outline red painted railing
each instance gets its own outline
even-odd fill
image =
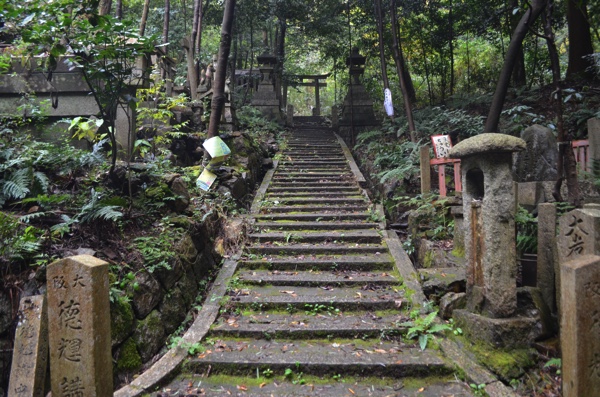
[[[430,160],[430,166],[437,166],[437,170],[440,196],[446,197],[449,189],[446,183],[446,166],[452,165],[454,173],[453,178],[455,186],[454,191],[458,192],[462,192],[462,182],[460,168],[460,160],[447,158],[435,158]],[[590,172],[591,168],[591,162],[589,156],[589,140],[578,140],[576,141],[572,141],[572,146],[577,164],[580,171]]]

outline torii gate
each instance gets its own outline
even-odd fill
[[[324,82],[320,82],[320,80],[324,80],[331,74],[324,74],[322,75],[296,75],[290,76],[294,80],[299,82],[293,85],[296,86],[306,86],[315,87],[315,107],[313,111],[313,116],[320,116],[320,110],[321,106],[320,101],[320,87],[325,87],[328,85]],[[284,108],[287,108],[287,95],[288,83],[284,83],[283,91],[284,95]]]

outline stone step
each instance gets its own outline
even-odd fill
[[[371,215],[364,212],[340,212],[330,211],[332,212],[304,213],[278,213],[258,214],[254,215],[254,218],[259,221],[269,220],[274,221],[329,221],[352,220],[367,220]]]
[[[362,191],[357,187],[340,187],[335,186],[317,191],[313,189],[301,187],[291,188],[281,188],[275,187],[267,190],[267,197],[273,196],[274,197],[295,197],[318,196],[328,196],[332,197],[347,196],[353,196],[362,195]]]
[[[364,244],[371,243],[381,243],[382,237],[379,230],[361,230],[351,231],[312,231],[308,232],[306,231],[290,233],[291,232],[275,232],[253,233],[248,233],[248,239],[254,242],[281,242],[306,243],[349,242]]]
[[[367,202],[364,196],[354,197],[350,196],[344,197],[320,197],[316,195],[312,197],[279,197],[281,196],[273,197],[269,197],[268,202],[274,203],[276,200],[278,206],[285,205],[297,205],[301,204],[318,205],[338,206],[339,205],[343,206],[350,205],[350,206],[363,204],[367,205]]]
[[[283,206],[266,206],[261,208],[262,211],[273,213],[288,213],[325,212],[331,209],[332,213],[337,213],[343,211],[351,212],[364,211],[368,211],[368,205],[366,202],[363,204],[350,204],[338,203],[334,206],[325,203],[320,205],[315,204],[313,205],[305,205]]]
[[[209,332],[214,337],[263,338],[266,333],[278,338],[295,339],[336,338],[353,338],[357,339],[381,337],[383,335],[390,337],[396,336],[406,332],[406,329],[398,324],[409,321],[408,317],[399,313],[393,314],[386,314],[381,316],[368,312],[353,313],[336,311],[332,306],[324,305],[320,306],[308,306],[293,313],[279,314],[267,312],[241,316],[228,314],[221,315]]]
[[[263,231],[268,230],[339,230],[337,231],[346,230],[371,229],[377,229],[379,224],[367,222],[354,222],[350,221],[344,222],[332,222],[324,221],[306,222],[297,221],[293,222],[257,222],[253,225]]]
[[[328,271],[391,271],[395,268],[393,260],[386,252],[381,254],[349,255],[300,255],[293,257],[268,256],[258,259],[252,259],[252,256],[247,256],[239,262],[239,269],[263,269],[283,271]]]
[[[350,180],[339,180],[341,181],[315,182],[306,181],[298,182],[294,181],[290,182],[281,181],[273,182],[267,191],[270,192],[272,188],[274,192],[294,188],[294,191],[331,191],[336,188],[345,189],[359,189],[358,185]]]
[[[235,307],[250,308],[254,310],[263,310],[297,308],[303,309],[308,305],[325,305],[334,307],[342,311],[377,310],[385,310],[399,308],[404,298],[404,291],[399,287],[382,285],[373,290],[355,286],[347,287],[340,287],[320,288],[297,286],[277,286],[268,285],[264,286],[252,286],[230,299],[228,305]]]
[[[383,253],[387,251],[387,246],[375,244],[370,245],[348,244],[342,244],[326,243],[322,245],[306,244],[288,244],[279,246],[270,244],[260,245],[251,245],[246,248],[250,254],[265,255],[324,255],[347,254],[351,255],[358,254],[372,254]]]
[[[309,286],[313,287],[334,286],[361,286],[364,288],[371,288],[375,285],[387,285],[398,284],[399,280],[396,277],[389,273],[381,271],[365,272],[335,270],[317,271],[290,271],[268,270],[241,270],[236,273],[236,277],[242,282],[249,285],[260,285],[265,284],[281,286]]]
[[[425,376],[435,372],[439,375],[451,373],[452,369],[431,350],[422,351],[418,348],[408,348],[401,344],[376,341],[356,343],[352,341],[340,341],[343,343],[321,341],[285,340],[235,340],[224,339],[219,341],[197,357],[187,361],[186,370],[198,373],[205,372],[210,365],[213,373],[225,373],[250,376],[255,376],[256,372],[267,368],[279,375],[289,368],[296,374],[321,375],[342,373],[346,376]]]
[[[469,386],[465,382],[461,382],[450,376],[446,379],[442,379],[438,376],[416,379],[408,377],[401,378],[393,377],[354,377],[350,379],[339,373],[327,376],[331,381],[326,383],[321,380],[317,384],[311,381],[303,382],[296,379],[285,379],[280,373],[276,375],[270,374],[268,378],[262,376],[258,380],[255,373],[248,382],[240,383],[240,378],[220,373],[216,379],[210,376],[194,374],[184,374],[177,377],[164,391],[171,392],[180,392],[177,396],[204,396],[208,397],[239,396],[269,397],[280,396],[293,397],[315,396],[324,397],[353,397],[360,396],[379,397],[402,396],[437,397],[443,396],[466,397],[473,396]],[[334,380],[332,376],[340,377]],[[164,397],[167,394],[157,394]]]

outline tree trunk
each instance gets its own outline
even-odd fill
[[[164,18],[163,27],[163,43],[168,43],[169,35],[170,10],[170,0],[165,0]]]
[[[378,40],[380,60],[382,77],[385,89],[389,89],[389,80],[388,80],[386,63],[385,54],[383,34],[383,24],[382,17],[381,0],[375,0],[374,2],[376,22],[377,22],[378,34]]]
[[[515,64],[513,68],[512,75],[512,82],[515,87],[526,87],[526,78],[525,61],[523,47],[524,46],[520,45],[518,50],[516,59]],[[518,0],[513,0],[510,7],[506,7],[508,8],[507,12],[510,13],[510,24],[512,31],[515,31],[518,25],[519,21],[517,14],[512,15],[512,10],[519,7],[519,3]]]
[[[588,68],[593,65],[588,56],[594,52],[592,45],[590,27],[587,11],[587,0],[567,0],[567,15],[569,43],[569,50],[568,65],[566,75],[567,79],[580,78],[593,79],[593,74]]]
[[[565,133],[563,117],[563,105],[561,84],[560,77],[560,64],[559,57],[555,42],[555,37],[552,28],[552,16],[554,5],[553,0],[548,0],[548,3],[545,15],[542,15],[544,28],[544,32],[547,44],[552,71],[553,85],[555,90],[553,94],[552,99],[557,118],[557,141],[559,148],[559,155],[557,167],[558,173],[558,178],[555,185],[553,193],[554,198],[558,201],[563,201],[560,191],[563,179],[566,177],[568,192],[568,201],[576,207],[580,206],[581,202],[580,192],[577,177],[576,161],[571,146],[572,137]]]
[[[235,0],[226,0],[224,7],[224,11],[221,32],[221,37],[218,58],[217,68],[214,79],[213,88],[213,93],[211,105],[211,112],[208,133],[208,138],[213,137],[218,135],[218,130],[223,108],[225,103],[225,87],[227,67],[227,63],[230,51],[231,43],[231,35],[234,17],[235,4]]]
[[[141,20],[140,24],[139,35],[144,37],[147,20],[149,9],[149,0],[145,0],[144,2]]]
[[[117,0],[116,5],[116,18],[120,20],[122,19],[123,9],[123,7],[122,0]]]
[[[454,33],[453,10],[453,4],[451,0],[450,2],[449,18],[450,32],[449,44],[450,60],[450,96],[454,95],[455,83],[455,78],[454,69],[455,65],[454,46]]]
[[[520,48],[529,28],[535,21],[543,10],[546,4],[546,0],[533,0],[530,4],[530,6],[520,20],[513,34],[505,56],[504,64],[500,74],[499,78],[485,126],[485,132],[498,132],[499,119],[505,99],[511,76],[518,54]]]
[[[407,118],[411,142],[416,142],[415,127],[412,110],[412,102],[413,102],[408,90],[405,76],[408,72],[401,61],[403,58],[402,53],[400,49],[397,28],[396,0],[392,0],[391,12],[390,16],[391,20],[393,43],[393,55],[400,84],[401,92],[402,92],[406,118]]]
[[[99,4],[98,11],[99,15],[108,15],[112,6],[112,0],[101,0]]]

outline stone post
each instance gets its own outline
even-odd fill
[[[553,313],[557,313],[556,304],[558,300],[554,292],[560,289],[557,267],[558,263],[556,259],[556,228],[557,218],[556,205],[553,203],[543,203],[538,205],[538,248],[537,252],[538,256],[537,265],[537,281],[536,285],[539,289],[546,304]]]
[[[333,105],[331,109],[331,119],[332,131],[337,132],[339,128],[339,110],[337,105]]]
[[[600,204],[590,204],[561,216],[559,230],[559,251],[561,286],[561,342],[563,383],[562,388],[564,397],[592,396],[597,394],[600,389]]]
[[[421,193],[423,194],[431,192],[431,174],[430,155],[429,146],[422,146],[420,149],[420,169]]]
[[[293,116],[294,112],[294,108],[293,105],[287,105],[287,112],[286,125],[289,127],[293,127],[294,125]]]
[[[8,396],[25,396],[40,397],[44,396],[45,381],[47,369],[48,349],[48,340],[46,299],[43,295],[22,297],[19,308],[17,329],[16,329],[11,372],[8,391]]]
[[[313,115],[316,116],[320,116],[321,114],[320,89],[319,84],[319,80],[315,78],[314,82],[315,90],[315,111]]]
[[[56,397],[79,396],[108,397],[113,395],[113,385],[109,296],[108,263],[88,255],[80,255],[58,260],[47,267],[49,339],[52,395]]]
[[[589,159],[590,163],[589,165],[589,169],[593,169],[594,160],[600,164],[600,118],[592,118],[587,121],[588,127],[589,155]]]

